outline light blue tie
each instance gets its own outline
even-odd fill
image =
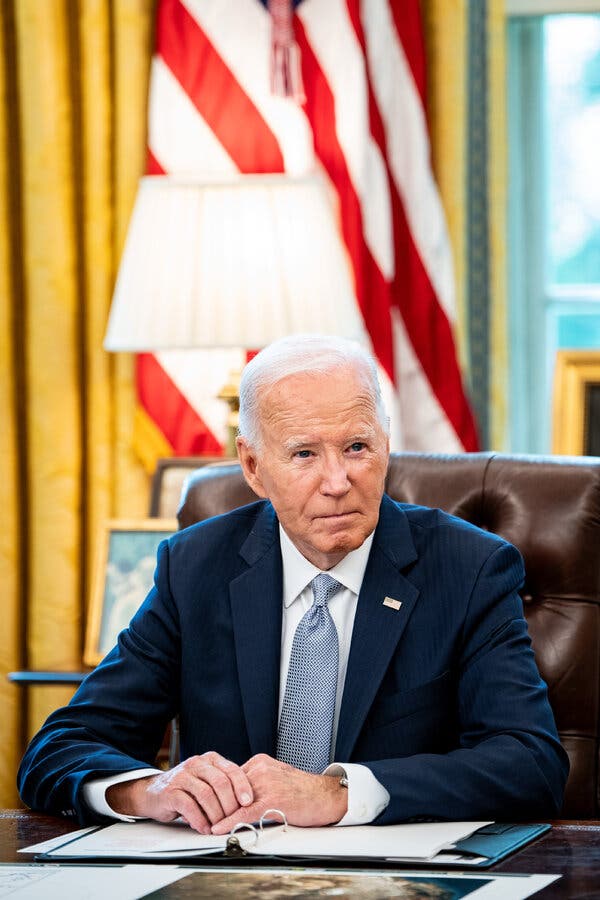
[[[322,772],[330,762],[338,673],[338,637],[336,628],[327,606],[330,597],[341,588],[341,584],[328,574],[318,574],[311,583],[314,601],[299,623],[294,636],[278,733],[277,758],[300,769],[311,772]]]

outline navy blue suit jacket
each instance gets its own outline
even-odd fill
[[[391,794],[390,804],[376,822],[384,824],[416,817],[510,819],[553,815],[560,807],[569,764],[559,743],[545,688],[536,668],[518,593],[523,577],[522,558],[510,544],[440,511],[403,505],[384,497],[356,612],[335,751],[335,761],[365,763]],[[270,503],[261,501],[177,533],[160,546],[154,588],[102,664],[85,680],[68,707],[55,711],[29,746],[18,774],[21,796],[32,808],[78,816],[84,822],[95,818],[82,802],[81,787],[84,780],[152,764],[169,719],[179,713],[182,758],[213,749],[240,764],[258,752],[275,756],[278,706],[282,602],[282,568],[277,517]],[[398,611],[382,604],[386,596],[401,602]]]

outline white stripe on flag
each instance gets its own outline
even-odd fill
[[[237,167],[212,130],[208,126],[164,61],[156,55],[152,63],[149,109],[149,125],[148,144],[154,156],[168,174],[217,174],[224,175],[237,173]]]

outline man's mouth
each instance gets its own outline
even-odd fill
[[[340,520],[340,521],[353,516],[355,514],[354,511],[348,511],[348,512],[325,514],[317,518],[324,519],[330,521]]]

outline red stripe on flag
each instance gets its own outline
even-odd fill
[[[369,77],[369,111],[371,132],[382,153],[386,166],[391,195],[395,260],[395,274],[392,286],[393,301],[400,312],[409,338],[425,374],[437,399],[466,450],[473,451],[480,449],[475,422],[464,393],[461,374],[457,361],[453,333],[445,312],[440,305],[418,251],[408,224],[402,200],[395,185],[387,159],[384,125],[371,86],[372,82]],[[368,67],[365,38],[358,7],[358,0],[347,0],[349,14]]]
[[[147,148],[146,167],[146,174],[151,175],[165,175],[166,171],[156,158],[149,147]]]
[[[427,92],[426,88],[427,78],[424,41],[420,6],[416,0],[412,2],[398,2],[398,0],[390,0],[390,6],[398,36],[412,73],[424,109],[426,109]]]
[[[147,413],[162,432],[177,454],[200,454],[223,455],[223,448],[198,414],[160,365],[155,356],[147,353],[137,355],[136,367],[138,398]],[[168,402],[164,401],[168,395]]]
[[[305,108],[313,128],[315,150],[334,184],[340,196],[342,232],[353,265],[357,298],[376,356],[393,382],[394,376],[393,338],[390,311],[390,289],[365,242],[360,203],[350,177],[343,152],[335,133],[335,110],[334,99],[326,78],[308,41],[301,21],[296,16],[295,23],[296,40],[301,50],[302,73],[306,99]]]
[[[157,51],[225,149],[235,161],[241,171],[247,173],[284,172],[284,162],[277,140],[259,112],[198,24],[178,0],[161,0],[158,10]]]

